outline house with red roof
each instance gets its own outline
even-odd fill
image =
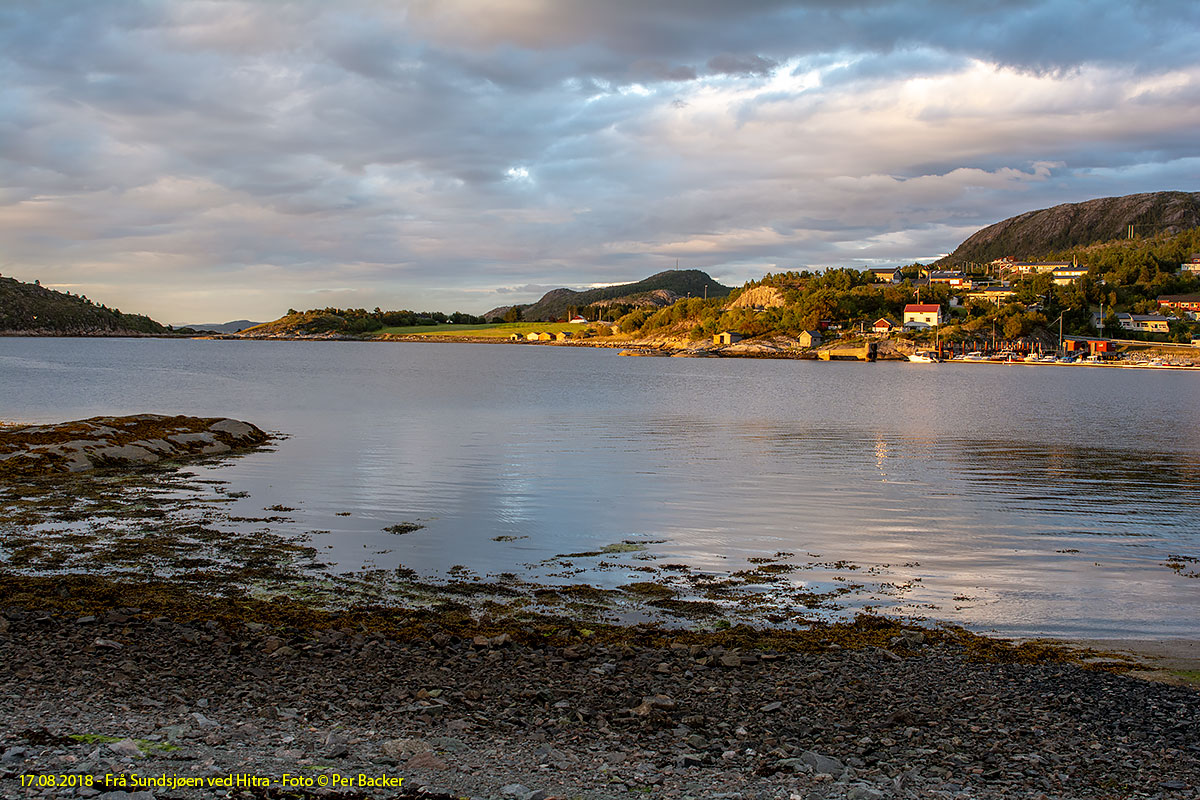
[[[907,329],[919,329],[937,326],[945,322],[940,304],[907,304],[903,311],[903,327]]]

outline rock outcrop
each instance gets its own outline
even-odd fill
[[[785,303],[782,293],[776,287],[764,286],[759,286],[747,290],[741,293],[738,298],[729,304],[727,308],[753,308],[757,307],[768,308],[782,307]]]
[[[0,478],[21,477],[78,472],[100,467],[125,467],[146,465],[169,459],[222,454],[238,449],[259,445],[267,441],[269,435],[253,425],[233,419],[142,414],[131,416],[103,416],[63,423],[0,428]]]

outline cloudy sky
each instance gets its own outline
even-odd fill
[[[496,305],[532,301],[549,288],[631,281],[674,266],[702,268],[729,285],[789,268],[909,263],[946,253],[977,228],[1022,211],[1091,198],[1163,189],[1200,190],[1200,5],[1193,1],[963,0],[409,0],[272,0],[8,0],[0,5],[0,271],[174,323],[274,318],[290,307],[355,306],[481,312]]]

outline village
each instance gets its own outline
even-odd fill
[[[950,360],[969,362],[1191,368],[1200,362],[1200,336],[1183,342],[1161,342],[1142,334],[1168,334],[1176,324],[1200,321],[1200,293],[1158,295],[1158,313],[1105,312],[1104,306],[1090,314],[1095,335],[1063,334],[1062,315],[1045,330],[1026,336],[1007,336],[992,323],[991,335],[945,339],[939,334],[960,319],[969,304],[989,303],[998,308],[1019,302],[1017,280],[1046,275],[1053,286],[1069,286],[1088,275],[1088,266],[1074,261],[1025,262],[1003,257],[986,265],[984,274],[962,270],[921,269],[915,277],[898,267],[867,269],[872,285],[880,288],[908,286],[916,290],[917,301],[905,304],[898,319],[884,315],[869,323],[821,318],[814,327],[791,336],[754,336],[738,329],[720,330],[701,342],[674,348],[654,342],[650,347],[616,323],[603,320],[591,321],[576,313],[562,322],[579,326],[578,330],[539,330],[511,334],[510,341],[630,347],[626,355],[668,355],[746,357],[775,355],[826,360],[905,360],[926,363]],[[1179,275],[1200,278],[1200,254],[1194,254],[1180,266]],[[945,302],[920,302],[921,291],[946,297]],[[1020,304],[1027,310],[1040,311],[1043,306],[1037,302]],[[759,315],[768,312],[768,304],[748,308]]]

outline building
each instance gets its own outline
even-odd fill
[[[872,268],[864,271],[871,275],[874,283],[889,284],[896,284],[902,282],[902,276],[900,268],[886,268]]]
[[[1057,267],[1051,271],[1053,282],[1057,285],[1069,285],[1088,273],[1088,267],[1077,265],[1071,265],[1063,267]]]
[[[1200,312],[1200,294],[1186,294],[1184,295],[1165,295],[1157,297],[1157,301],[1160,308],[1170,308],[1183,311]]]
[[[1102,338],[1092,337],[1066,336],[1063,340],[1065,351],[1074,353],[1088,352],[1094,354],[1111,352],[1115,349],[1111,340]]]
[[[567,331],[563,331],[555,334],[555,340],[560,342],[567,341],[571,339],[573,334]]]
[[[934,271],[929,274],[929,284],[945,284],[954,287],[970,287],[972,284],[971,278],[960,271]]]
[[[880,318],[873,323],[872,332],[885,335],[890,333],[898,327],[897,323],[887,318]]]
[[[713,336],[713,343],[717,345],[727,345],[736,343],[745,338],[741,333],[728,331],[724,331]]]
[[[820,346],[822,342],[822,336],[819,331],[811,330],[807,330],[802,332],[797,338],[800,346],[808,348]]]
[[[554,338],[553,334],[546,332],[532,332],[526,335],[526,339],[530,341],[550,341]]]
[[[1168,332],[1170,319],[1161,315],[1153,315],[1121,313],[1117,317],[1121,327],[1127,330],[1151,332]]]
[[[1180,274],[1188,274],[1200,276],[1200,254],[1192,254],[1181,266]]]
[[[1013,300],[1015,296],[1015,290],[1010,287],[1001,286],[979,289],[971,292],[966,296],[970,299],[976,299],[985,300],[993,303],[999,307]]]
[[[941,306],[937,304],[907,304],[903,312],[903,327],[917,329],[927,328],[942,324],[944,320],[942,315]]]
[[[1059,268],[1068,268],[1074,266],[1073,262],[1062,261],[1060,262],[1013,262],[1006,267],[1016,274],[1038,274],[1049,273]]]
[[[589,321],[586,318],[580,315],[576,314],[569,319],[568,322],[574,324],[585,324]]]

